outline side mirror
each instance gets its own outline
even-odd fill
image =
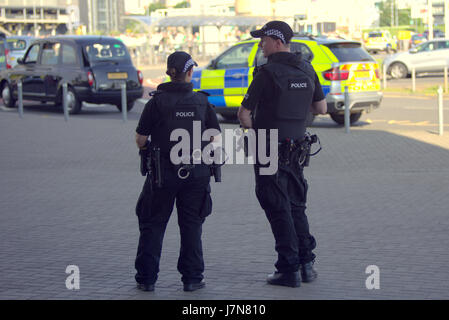
[[[18,58],[17,61],[18,64],[20,65],[24,64],[23,58]]]
[[[418,49],[416,48],[412,48],[408,51],[412,54],[419,52],[418,51]]]
[[[215,69],[216,67],[216,60],[214,59],[212,60],[211,60],[209,65],[208,68],[209,69]]]

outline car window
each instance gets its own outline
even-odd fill
[[[368,36],[369,38],[373,38],[382,37],[382,33],[380,32],[370,32]]]
[[[417,47],[417,51],[420,52],[426,52],[435,50],[436,45],[435,44],[434,42],[427,42]]]
[[[24,61],[24,63],[36,63],[38,59],[39,49],[39,44],[35,44],[30,48]]]
[[[22,51],[26,49],[27,45],[25,40],[21,39],[7,39],[8,47],[9,50],[12,51]]]
[[[130,56],[126,48],[123,44],[116,42],[113,43],[109,42],[96,42],[98,43],[93,43],[85,46],[84,49],[87,54],[88,60],[92,63],[97,63],[115,61],[123,61],[130,62]]]
[[[293,42],[290,45],[290,51],[294,53],[295,52],[300,52],[302,56],[302,58],[310,62],[312,61],[314,56],[312,52],[309,47],[305,44],[301,43]]]
[[[65,44],[62,47],[62,64],[65,65],[73,65],[77,64],[77,58],[75,48],[69,45]]]
[[[217,69],[221,69],[240,68],[248,67],[248,59],[251,51],[254,45],[252,41],[251,43],[246,43],[235,46],[230,49],[224,53],[217,59],[216,66]]]
[[[437,42],[437,48],[435,49],[439,50],[444,49],[449,49],[449,41],[441,41]]]
[[[43,46],[42,54],[41,59],[41,64],[44,65],[57,65],[58,63],[60,48],[60,43],[45,43]]]
[[[332,52],[337,58],[341,62],[365,61],[375,61],[373,57],[372,57],[362,48],[360,43],[335,43],[331,44],[325,44]]]

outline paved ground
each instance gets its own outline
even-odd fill
[[[319,273],[318,281],[295,289],[269,286],[265,282],[266,275],[273,271],[275,258],[274,242],[269,225],[255,198],[252,167],[246,166],[228,166],[223,169],[223,184],[213,184],[214,211],[204,225],[204,249],[207,287],[195,293],[184,293],[176,267],[179,245],[177,221],[175,211],[169,224],[164,242],[160,276],[155,293],[142,293],[135,289],[133,264],[137,245],[138,231],[134,208],[143,180],[137,170],[139,161],[134,143],[134,130],[142,108],[141,103],[129,114],[127,123],[123,123],[114,106],[88,110],[64,123],[62,113],[49,106],[43,108],[27,104],[23,120],[13,111],[0,110],[0,191],[0,299],[338,299],[447,299],[449,286],[449,234],[449,131],[442,137],[436,135],[434,123],[428,128],[376,122],[376,117],[391,121],[389,105],[400,107],[412,106],[415,100],[386,98],[382,109],[363,117],[363,121],[348,134],[326,118],[320,118],[310,131],[319,134],[324,149],[312,162],[306,173],[310,186],[308,214],[312,231],[318,242],[316,267]],[[380,290],[367,290],[364,283],[368,276],[365,272],[368,265],[377,265],[380,271]],[[80,272],[80,291],[66,290],[67,265],[78,265]],[[223,128],[235,128],[235,124],[223,122]]]

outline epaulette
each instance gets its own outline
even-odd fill
[[[207,92],[199,90],[200,91],[196,91],[196,92],[201,93],[207,96],[209,96],[211,95]]]
[[[150,91],[149,96],[150,96],[152,97],[156,95],[165,92],[161,90],[156,90],[151,92]]]

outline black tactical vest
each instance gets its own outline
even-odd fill
[[[308,63],[300,60],[297,64],[277,62],[268,62],[266,65],[262,66],[261,71],[266,72],[273,81],[275,88],[274,92],[275,96],[269,101],[262,101],[256,111],[256,115],[255,122],[257,127],[267,129],[269,128],[278,129],[280,140],[287,138],[291,138],[295,139],[302,138],[305,132],[305,121],[313,101],[315,86],[314,78],[315,72],[312,66]]]
[[[159,117],[158,122],[151,135],[151,146],[158,146],[161,150],[161,155],[166,164],[170,158],[170,150],[182,139],[180,138],[176,141],[170,141],[170,137],[173,131],[177,129],[183,129],[188,132],[190,147],[190,157],[194,151],[198,149],[202,150],[210,142],[206,141],[201,141],[201,136],[206,129],[206,117],[208,102],[206,94],[199,92],[188,91],[178,92],[172,92],[158,91],[153,93]],[[197,176],[201,176],[210,174],[209,168],[203,164],[197,164],[195,170]],[[200,145],[194,145],[194,134],[200,135]],[[198,132],[194,132],[194,120],[197,124]],[[189,163],[193,163],[192,158]]]

